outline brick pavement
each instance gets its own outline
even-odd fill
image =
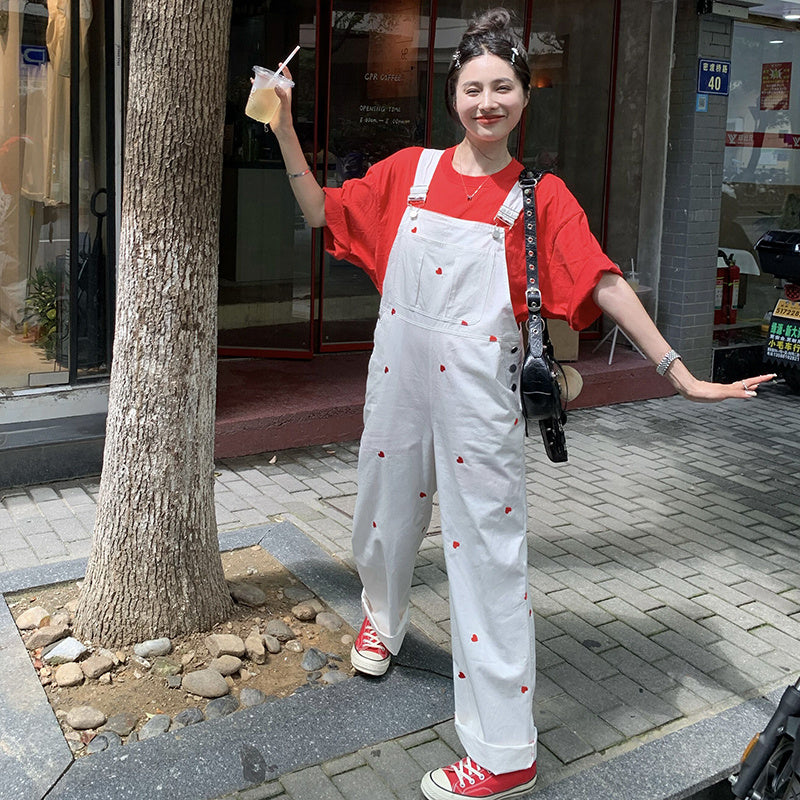
[[[539,677],[536,696],[541,788],[639,743],[718,712],[788,682],[800,669],[800,511],[796,477],[800,454],[800,400],[779,385],[762,390],[758,401],[702,406],[671,398],[573,412],[568,426],[569,464],[549,465],[537,438],[528,440],[530,584],[537,627]],[[281,520],[290,521],[319,546],[352,567],[348,530],[356,485],[357,442],[348,442],[221,461],[217,465],[216,500],[220,532]],[[419,798],[420,774],[462,754],[451,722],[291,774],[231,796],[237,800],[268,798]],[[99,480],[84,480],[0,492],[0,572],[88,555]],[[432,533],[420,549],[412,598],[412,621],[436,643],[449,647],[447,583],[439,533]]]

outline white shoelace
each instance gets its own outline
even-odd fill
[[[475,783],[474,776],[481,780],[486,777],[484,772],[480,766],[473,761],[468,756],[457,763],[453,765],[453,769],[459,780],[459,787],[465,787],[465,778],[471,785]]]
[[[364,628],[363,635],[363,643],[366,647],[378,649],[381,649],[385,647],[379,638],[376,631],[369,624]]]

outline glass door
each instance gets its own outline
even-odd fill
[[[338,187],[350,178],[363,176],[371,164],[405,147],[424,145],[428,92],[429,9],[428,0],[333,0],[330,33],[329,79],[329,108],[325,181],[327,186]],[[371,281],[359,268],[325,254],[323,258],[320,319],[320,350],[363,349],[371,344],[379,303],[378,293]]]
[[[244,116],[254,64],[273,69],[300,43],[301,48],[290,64],[295,86],[293,93],[293,111],[296,128],[311,167],[317,166],[316,141],[317,29],[315,0],[276,4],[260,0],[234,0],[231,27],[228,88],[225,129],[220,245],[218,343],[220,355],[242,355],[311,357],[313,345],[312,327],[314,302],[312,281],[316,235],[306,223],[292,194],[276,139],[264,125]]]

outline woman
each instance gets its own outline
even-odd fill
[[[536,780],[536,732],[532,712],[535,672],[533,620],[527,596],[526,502],[524,470],[524,435],[517,381],[523,355],[519,324],[527,319],[522,224],[515,224],[523,206],[517,180],[523,165],[513,159],[506,145],[530,98],[530,75],[525,52],[505,9],[494,9],[473,21],[453,56],[444,94],[449,113],[465,128],[463,141],[445,152],[408,148],[373,166],[364,178],[348,181],[339,189],[321,189],[309,169],[292,126],[289,93],[279,92],[281,107],[272,123],[295,195],[310,226],[325,227],[325,248],[365,269],[381,292],[382,300],[370,365],[359,461],[359,494],[354,518],[353,549],[363,587],[364,622],[351,654],[353,667],[367,675],[382,675],[399,649],[407,626],[410,588],[416,554],[429,522],[433,492],[438,490],[450,592],[456,730],[468,756],[453,765],[425,774],[421,789],[429,800],[464,797],[505,798],[530,791]],[[539,269],[545,316],[566,319],[579,330],[604,311],[611,315],[685,398],[703,402],[754,396],[756,387],[773,376],[726,385],[697,381],[669,347],[618,270],[601,251],[577,202],[558,178],[547,174],[536,187]]]

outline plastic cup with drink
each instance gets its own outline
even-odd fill
[[[247,116],[268,125],[280,104],[280,100],[275,91],[276,86],[288,91],[295,83],[284,76],[281,71],[299,49],[299,44],[286,59],[279,65],[277,70],[273,71],[259,66],[254,66],[253,70],[255,74],[245,110]]]

